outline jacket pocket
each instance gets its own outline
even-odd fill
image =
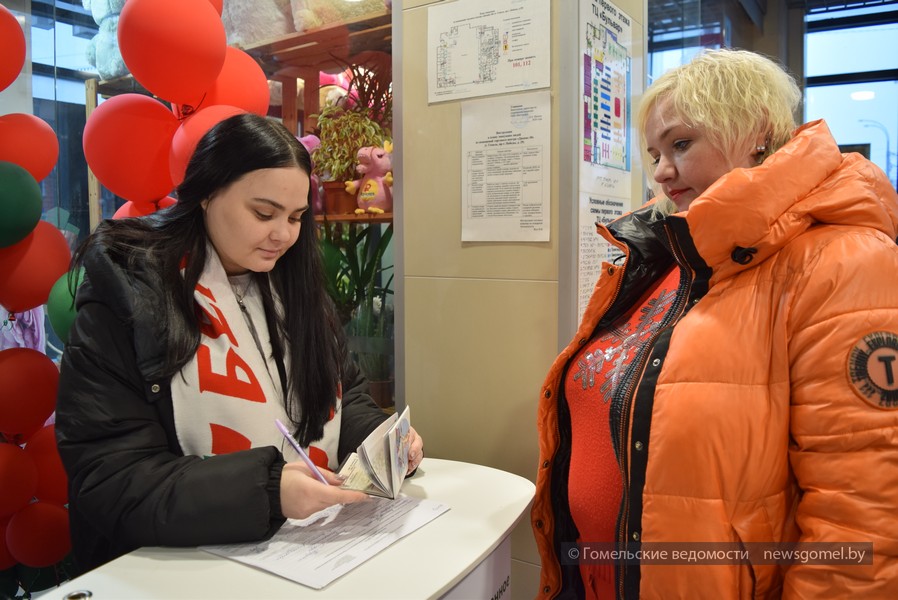
[[[734,535],[745,551],[751,549],[747,563],[741,564],[739,587],[740,597],[759,599],[777,599],[781,597],[784,574],[784,566],[775,564],[766,564],[758,559],[764,546],[769,544],[771,548],[782,541],[775,533],[769,520],[763,503],[745,507],[744,519],[734,519],[732,525]]]

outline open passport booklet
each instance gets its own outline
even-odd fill
[[[370,495],[396,499],[408,467],[408,451],[410,443],[410,409],[407,405],[401,415],[394,414],[371,432],[354,453],[347,457],[338,472],[347,478],[341,487],[364,492]]]

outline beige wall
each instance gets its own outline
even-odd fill
[[[552,2],[552,82],[551,241],[547,243],[461,243],[461,177],[460,102],[427,103],[427,7],[435,2],[405,0],[400,6],[394,1],[394,72],[397,118],[396,182],[397,206],[397,394],[399,403],[411,404],[415,428],[423,435],[428,456],[480,463],[535,479],[537,457],[535,414],[539,387],[556,353],[559,334],[559,211],[574,211],[573,198],[559,199],[559,172],[571,173],[571,165],[559,165],[559,39],[576,34],[578,25],[566,18],[558,0]],[[512,598],[530,598],[537,592],[539,560],[526,516],[513,534]],[[634,33],[641,41],[644,17],[643,0],[614,2],[634,19]],[[577,96],[577,89],[564,91],[569,101]]]

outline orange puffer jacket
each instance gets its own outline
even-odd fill
[[[543,563],[539,598],[575,597],[583,593],[576,560],[566,558],[578,536],[567,505],[567,474],[570,452],[570,421],[562,386],[567,365],[580,346],[624,311],[675,257],[684,274],[673,324],[659,331],[647,352],[635,358],[634,387],[612,432],[625,485],[618,525],[619,541],[633,550],[712,542],[727,548],[752,548],[764,542],[776,550],[796,541],[803,550],[819,548],[804,542],[873,543],[872,565],[809,564],[754,560],[682,565],[635,559],[617,567],[619,598],[898,598],[898,245],[898,197],[881,170],[857,154],[841,155],[825,123],[817,120],[798,129],[790,142],[754,169],[736,169],[716,182],[683,213],[660,219],[647,207],[600,229],[600,233],[625,254],[622,266],[606,264],[575,337],[554,363],[541,391],[538,418],[540,460],[531,522]]]

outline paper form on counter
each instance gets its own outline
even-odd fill
[[[373,497],[368,501],[330,507],[303,521],[288,520],[272,538],[266,541],[255,543],[202,546],[202,550],[262,569],[315,589],[322,588],[374,556],[395,542],[426,524],[448,510],[450,506],[431,500],[401,496],[394,499]]]

